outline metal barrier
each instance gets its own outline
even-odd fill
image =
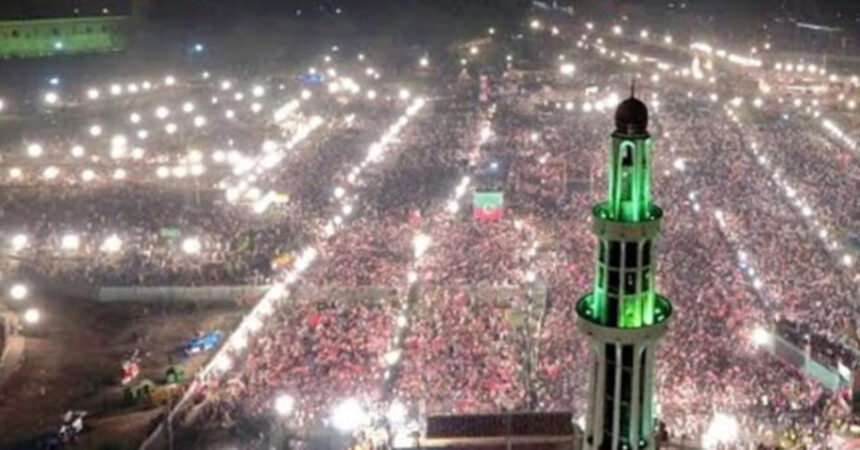
[[[239,298],[248,295],[260,296],[272,286],[266,285],[247,285],[245,286],[206,286],[190,287],[168,286],[134,287],[102,287],[98,289],[97,300],[101,302],[147,302],[170,301],[221,302],[234,302]]]

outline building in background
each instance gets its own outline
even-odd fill
[[[129,35],[133,32],[135,25],[143,20],[147,14],[149,2],[145,0],[132,0],[131,5],[132,15],[122,13],[126,10],[120,10],[120,15],[106,6],[98,10],[93,9],[82,11],[77,7],[69,10],[67,15],[59,17],[42,17],[35,12],[32,18],[22,15],[19,20],[0,20],[0,59],[23,58],[36,58],[93,53],[105,53],[121,51],[126,48]],[[51,15],[59,11],[50,11]]]

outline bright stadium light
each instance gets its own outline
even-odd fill
[[[155,115],[157,118],[162,120],[169,116],[169,110],[167,107],[163,106],[158,106],[155,111]]]
[[[292,414],[294,410],[295,403],[295,399],[291,396],[286,394],[281,394],[276,397],[274,404],[274,408],[277,414],[282,417],[286,417]]]
[[[405,406],[400,401],[394,400],[389,407],[386,416],[390,424],[396,425],[405,423],[407,415],[407,410]]]
[[[9,296],[14,300],[22,300],[26,298],[29,294],[29,290],[27,286],[20,283],[16,283],[10,288],[9,292]]]
[[[96,137],[101,136],[102,132],[102,127],[98,125],[92,125],[89,129],[89,134],[94,137]]]
[[[560,66],[559,70],[561,74],[567,76],[571,76],[574,74],[575,70],[575,65],[571,63],[565,63]]]
[[[113,175],[113,179],[118,180],[123,180],[126,178],[127,174],[125,170],[120,168],[118,170],[117,168]]]
[[[244,334],[238,331],[232,336],[231,343],[234,349],[238,350],[242,350],[247,347],[248,342]]]
[[[59,170],[57,167],[53,166],[48,166],[43,172],[43,177],[48,180],[52,180],[56,178],[59,174]]]
[[[28,238],[26,234],[19,233],[12,237],[11,242],[11,246],[14,251],[19,251],[26,247],[28,243]]]
[[[189,102],[185,102],[182,107],[182,111],[187,114],[189,114],[195,110],[195,107],[193,103]]]
[[[14,167],[9,169],[9,177],[13,179],[19,179],[23,176],[23,172],[19,167]]]
[[[27,147],[27,155],[33,158],[37,158],[43,154],[43,148],[38,144],[29,144]]]
[[[140,114],[136,113],[132,113],[129,117],[130,122],[134,124],[138,124],[141,120],[141,118]]]
[[[41,315],[38,309],[34,308],[29,308],[25,311],[24,316],[24,321],[28,324],[32,325],[36,324],[40,321]]]
[[[221,354],[215,361],[215,365],[220,371],[224,372],[228,371],[233,367],[233,363],[230,357],[225,354]]]
[[[419,64],[420,66],[425,68],[429,66],[429,59],[426,57],[422,57],[421,59],[420,57]]]
[[[122,94],[122,87],[118,84],[112,84],[110,88],[110,93],[115,96]]]
[[[737,441],[739,432],[739,425],[737,419],[729,415],[721,413],[717,413],[713,418],[702,438],[702,446],[706,449],[716,448],[723,444],[731,444]]]
[[[759,326],[754,329],[751,335],[751,340],[753,344],[757,347],[765,346],[771,344],[772,338],[769,332],[763,328]]]
[[[338,430],[342,432],[351,432],[369,423],[369,417],[356,399],[351,398],[344,401],[335,407],[331,417],[333,426]]]
[[[421,258],[426,251],[430,246],[432,242],[432,238],[426,234],[420,233],[413,238],[413,245],[415,257],[417,259]]]
[[[400,350],[394,350],[387,352],[384,357],[385,362],[389,366],[396,364],[398,360],[399,361],[401,353]]]
[[[116,148],[124,148],[127,144],[127,138],[123,135],[116,135],[111,138],[110,144],[111,142],[111,147]]]
[[[165,127],[165,132],[170,135],[175,134],[178,128],[176,124],[172,123],[168,123]]]
[[[115,253],[119,251],[122,246],[122,241],[115,233],[105,239],[103,243],[100,248],[101,251],[107,253]]]
[[[263,325],[261,321],[258,317],[254,316],[251,316],[248,320],[247,322],[249,330],[253,331],[254,332],[258,331],[262,329]]]
[[[450,200],[448,203],[446,208],[450,214],[456,214],[459,210],[459,203],[455,200]]]
[[[204,165],[197,163],[199,164],[194,164],[190,167],[190,171],[191,175],[195,177],[199,177],[201,175],[205,172],[205,166],[202,166]]]
[[[541,23],[538,19],[534,19],[530,22],[530,26],[533,30],[537,30],[541,28]]]
[[[95,100],[99,98],[100,97],[100,93],[98,89],[95,88],[91,88],[87,90],[87,95],[90,100]]]
[[[265,93],[265,88],[262,86],[257,85],[252,88],[252,95],[257,98],[262,97]]]
[[[49,92],[45,94],[44,99],[45,103],[49,105],[55,105],[59,100],[59,95],[53,92]]]
[[[72,251],[78,250],[80,246],[80,239],[78,235],[74,234],[68,234],[62,237],[61,246],[63,250]]]
[[[94,171],[90,169],[85,169],[81,174],[81,180],[85,182],[89,182],[95,179],[96,176]]]
[[[199,253],[201,249],[201,245],[200,241],[196,238],[186,238],[182,243],[181,247],[183,251],[187,254],[195,254]]]
[[[173,86],[176,82],[175,78],[173,76],[169,75],[165,77],[165,85],[169,86]]]

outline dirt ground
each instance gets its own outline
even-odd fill
[[[228,334],[242,313],[235,305],[151,304],[103,304],[79,300],[38,297],[31,301],[43,311],[43,321],[28,332],[24,361],[19,368],[0,389],[0,449],[31,449],[42,438],[56,432],[64,412],[70,409],[85,410],[90,414],[87,424],[89,428],[76,448],[109,449],[135,448],[158,419],[162,408],[148,405],[128,405],[123,398],[123,388],[120,384],[120,361],[136,348],[141,348],[140,376],[132,384],[146,377],[156,383],[163,383],[166,370],[172,364],[179,364],[189,377],[205,362],[208,353],[185,359],[175,350],[199,333],[219,329]]]

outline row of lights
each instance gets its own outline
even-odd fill
[[[73,233],[67,233],[60,238],[59,249],[64,252],[69,253],[78,252],[82,246],[82,241],[80,235]],[[9,238],[9,251],[13,254],[19,254],[25,251],[30,247],[32,243],[27,235],[23,233],[18,233]],[[119,252],[123,246],[123,240],[115,233],[106,237],[98,247],[101,252],[111,254]],[[199,254],[202,248],[199,238],[195,237],[188,237],[182,241],[180,247],[183,252],[190,255]]]
[[[264,320],[274,311],[274,306],[286,297],[288,287],[294,284],[317,257],[318,251],[312,246],[307,246],[299,255],[293,266],[285,275],[282,281],[275,284],[244,318],[228,340],[228,345],[221,347],[213,358],[198,374],[201,379],[211,375],[220,375],[233,368],[233,360],[229,352],[242,352],[247,348],[249,336],[262,329]],[[350,184],[356,185],[360,182],[359,177],[370,165],[377,165],[383,161],[391,145],[409,122],[409,118],[415,115],[425,104],[425,100],[419,98],[413,101],[397,122],[390,126],[378,141],[371,144],[365,159],[350,172],[351,178]],[[356,425],[355,419],[365,417],[363,410],[356,400],[350,399],[337,406],[333,412],[333,424],[343,429]],[[333,191],[342,193],[339,197],[342,201],[341,207],[323,227],[323,237],[328,238],[333,236],[352,212],[351,204],[346,200],[350,197],[344,187],[338,186]],[[282,414],[288,414],[292,412],[295,402],[292,396],[282,393],[275,398],[275,408]],[[173,411],[177,411],[190,397],[190,390]]]
[[[139,86],[137,83],[130,83],[125,86],[119,83],[112,83],[107,90],[110,95],[116,97],[124,93],[133,94],[150,91],[155,85],[148,81],[142,81]],[[43,96],[43,102],[48,106],[56,106],[61,104],[61,99],[60,94],[55,91],[48,91]],[[98,88],[92,87],[86,90],[86,96],[91,102],[102,98],[103,94]],[[164,78],[164,85],[169,87],[176,84],[176,77],[169,75]]]

